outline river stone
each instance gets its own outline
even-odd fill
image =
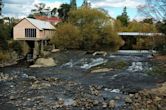
[[[116,104],[117,103],[113,100],[110,100],[109,103],[109,108],[115,108]]]
[[[99,73],[102,72],[100,73],[104,72],[108,72],[114,70],[111,68],[102,68],[100,69],[92,70],[91,73]]]
[[[36,60],[35,64],[30,66],[31,67],[49,67],[56,66],[56,64],[53,58],[40,58]]]
[[[98,96],[100,94],[98,90],[97,90],[95,86],[90,86],[90,90],[92,95],[94,95]]]
[[[103,108],[107,108],[107,103],[105,102],[103,102],[102,105]]]
[[[106,56],[107,54],[107,52],[105,51],[97,51],[93,53],[93,56],[99,55]]]
[[[99,103],[99,101],[98,100],[94,100],[93,103],[94,105],[98,105]]]
[[[31,89],[41,89],[49,87],[51,87],[51,84],[50,84],[46,82],[45,82],[36,81],[32,84]]]
[[[128,95],[125,99],[125,102],[130,104],[131,102],[132,104],[132,101],[130,97]]]
[[[11,77],[7,74],[0,73],[0,81],[13,80],[13,77]]]
[[[120,98],[121,97],[117,96],[116,95],[115,100],[119,100]]]
[[[60,49],[54,49],[50,52],[55,53],[60,51]]]
[[[10,96],[9,99],[12,100],[16,98],[14,96]]]

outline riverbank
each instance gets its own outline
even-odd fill
[[[134,95],[131,97],[132,101],[132,108],[135,110],[143,110],[141,109],[146,110],[165,110],[166,108],[166,82],[160,85],[156,88],[155,88],[148,90],[147,89],[139,92]]]
[[[166,62],[166,55],[155,55],[153,59],[154,60]]]
[[[15,59],[11,59],[6,61],[0,62],[0,68],[13,66],[18,64],[22,64],[20,63],[25,62],[24,59],[26,59],[22,56],[20,56],[20,57],[16,59],[15,57]],[[25,65],[26,65],[26,64],[25,63]]]
[[[0,52],[0,68],[5,67],[16,65],[17,63],[24,59],[25,56],[21,55],[19,55],[14,51],[6,51],[4,52]]]

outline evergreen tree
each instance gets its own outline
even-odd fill
[[[58,16],[64,20],[64,21],[68,19],[68,14],[71,8],[71,5],[67,4],[62,4],[58,10],[58,14],[59,12]]]
[[[0,0],[0,17],[2,14],[2,9],[3,3],[2,5],[2,0]]]
[[[77,8],[76,0],[70,0],[70,4],[71,8],[75,8],[73,9]]]
[[[117,17],[117,20],[120,20],[123,26],[128,26],[129,20],[129,18],[127,14],[127,9],[128,8],[124,7],[123,12],[120,16]]]
[[[91,6],[90,1],[86,0],[84,0],[83,5],[82,3],[82,7],[90,7]]]

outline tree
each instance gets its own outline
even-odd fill
[[[153,18],[146,18],[142,21],[145,23],[153,24]]]
[[[77,7],[76,0],[70,0],[70,4],[71,8],[76,9]]]
[[[146,0],[146,4],[144,5],[142,5],[138,7],[138,11],[144,16],[149,18],[149,17],[154,19],[154,20],[158,21],[156,25],[158,29],[158,31],[164,33],[166,35],[166,30],[165,32],[166,28],[166,0]],[[165,54],[166,54],[166,36],[165,36],[161,37],[161,36],[154,42],[158,42],[156,44],[156,49],[160,51]]]
[[[147,23],[144,22],[144,20],[140,22],[139,22],[135,20],[134,20],[130,22],[129,23],[127,27],[124,27],[120,21],[118,20],[117,19],[114,23],[114,28],[115,26],[116,31],[121,32],[157,32],[157,28],[156,28],[155,24]]]
[[[111,22],[109,20],[109,16],[108,16],[103,12],[99,10],[95,9],[87,8],[82,8],[75,10],[71,10],[69,13],[69,17],[68,21],[80,27],[84,27],[85,25],[94,24],[95,24],[96,28],[98,28],[98,29],[107,24],[109,23],[107,22]]]
[[[165,20],[166,18],[166,0],[146,0],[146,1],[145,5],[142,5],[138,6],[138,11],[143,15],[148,18],[153,18],[153,19],[158,21],[161,20]]]
[[[138,11],[144,16],[148,18],[150,18],[157,21],[157,28],[158,28],[160,32],[162,32],[166,34],[165,29],[166,25],[165,21],[166,23],[166,0],[146,0],[146,3],[147,4],[143,5],[138,6]]]
[[[160,32],[164,33],[166,36],[166,20],[161,21],[163,22],[159,21],[158,22],[157,21],[156,26],[159,31]]]
[[[75,26],[70,23],[65,23],[63,24],[58,26],[56,31],[55,35],[52,40],[52,43],[54,43],[56,47],[64,49],[75,49],[79,48],[80,44],[79,44],[81,40],[80,36],[79,38],[80,34],[80,29],[79,31],[78,27]]]
[[[59,15],[58,16],[64,20],[67,20],[69,11],[70,11],[71,6],[68,4],[62,4],[58,10]]]
[[[84,0],[83,5],[82,3],[82,7],[90,7],[91,5],[90,1],[86,0]]]
[[[7,33],[6,29],[6,25],[2,22],[1,24],[0,22],[0,50],[7,50],[8,49],[8,45],[7,38],[8,37],[6,31]]]
[[[51,16],[56,16],[58,9],[57,8],[53,8],[51,11]]]
[[[0,17],[2,14],[2,9],[3,5],[2,0],[0,0]]]
[[[127,14],[127,8],[125,6],[122,13],[120,16],[117,16],[117,20],[120,20],[123,25],[124,26],[128,26],[129,20],[129,18]]]
[[[39,4],[35,4],[35,8],[37,9],[32,9],[31,11],[31,15],[30,13],[29,17],[33,17],[35,15],[46,16],[50,16],[51,12],[50,7],[46,7],[46,4],[42,3],[37,3]]]
[[[64,26],[62,23],[62,26],[58,27],[54,38],[53,39],[53,43],[59,47],[64,47],[68,48],[72,46],[72,47],[76,49],[93,50],[98,50],[107,49],[116,50],[123,44],[122,39],[118,36],[116,32],[113,28],[108,15],[103,12],[98,10],[99,9],[85,8],[83,7],[76,10],[70,10],[69,15],[67,22],[68,24],[65,23]],[[59,36],[59,38],[55,37],[58,36]]]
[[[158,40],[157,38],[155,42],[156,44],[154,45],[158,46],[155,48],[161,52],[159,53],[166,54],[166,36],[162,36],[163,37],[158,37]],[[160,32],[164,33],[166,35],[166,20],[163,20],[161,23],[160,21],[156,23],[156,26],[159,31]]]

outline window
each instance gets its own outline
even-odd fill
[[[36,29],[26,28],[25,31],[25,37],[36,37]]]

